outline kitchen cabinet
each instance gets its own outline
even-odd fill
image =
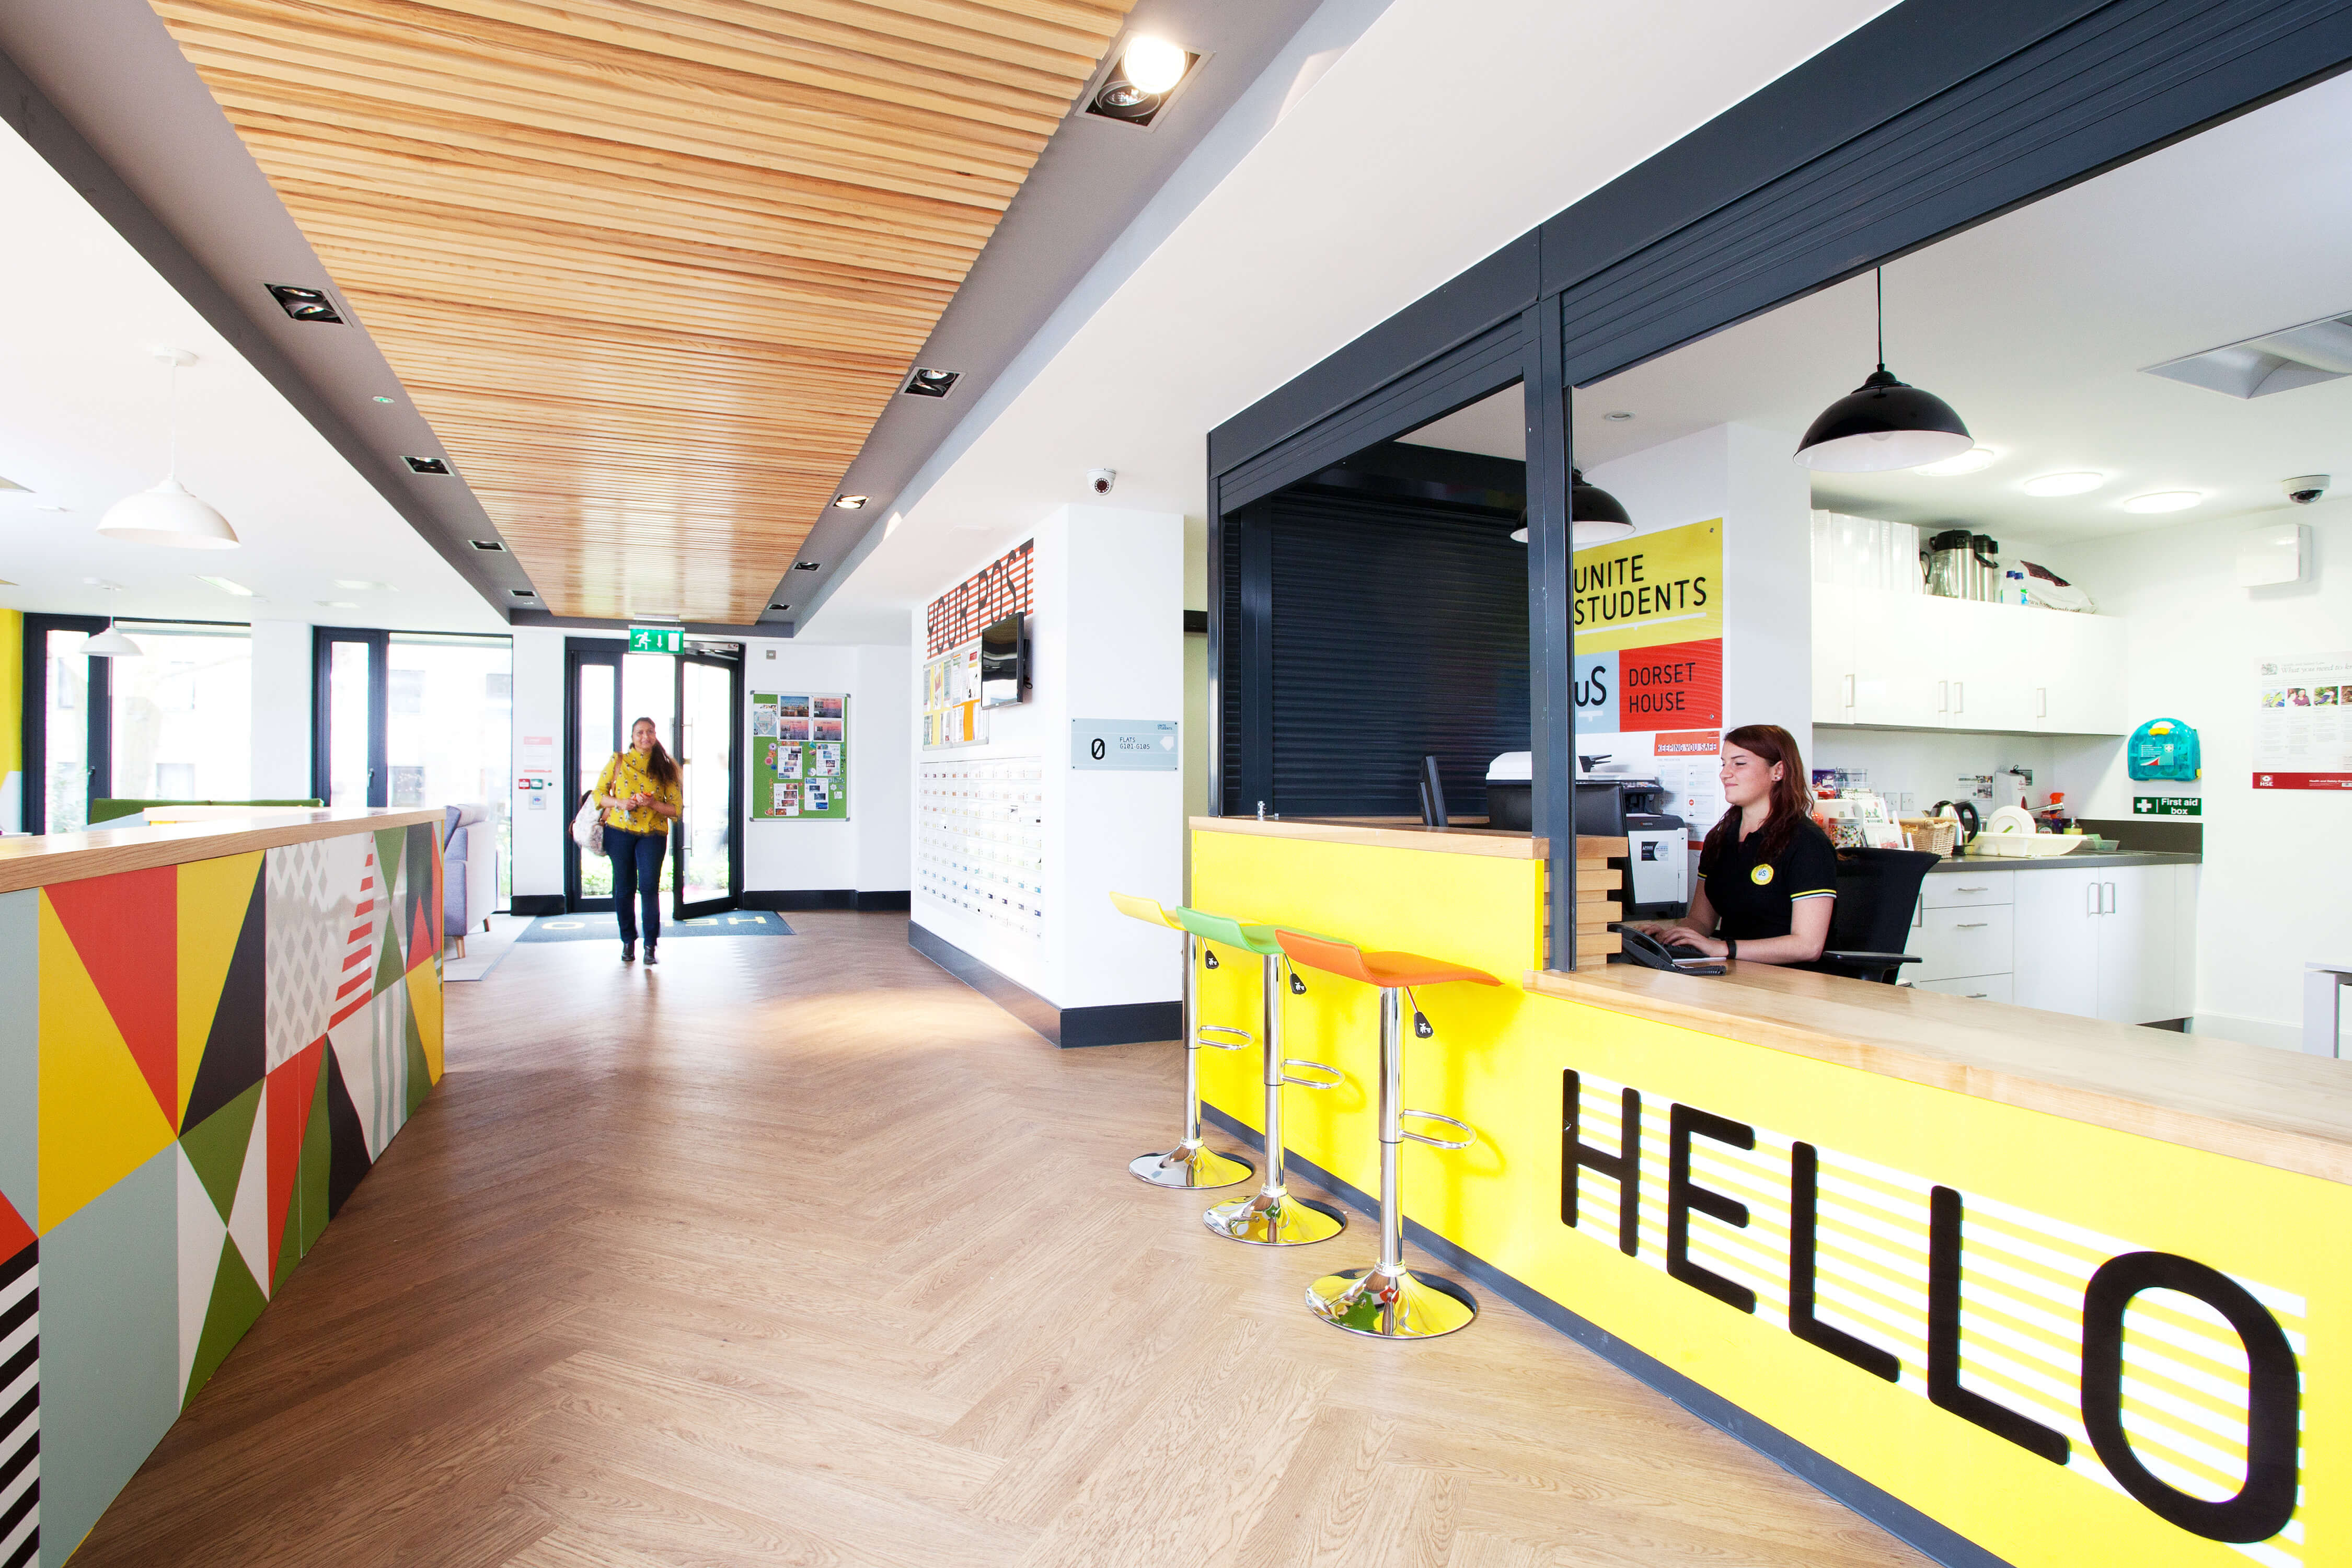
[[[2194,868],[2158,866],[2045,869],[2019,875],[2015,895],[2016,943],[2012,998],[2020,1005],[2126,1023],[2147,1023],[2186,1016],[2193,1010],[2193,930]]]
[[[2113,618],[1815,583],[1812,586],[1813,719],[1816,723],[2034,733],[2127,733],[2122,623]]]

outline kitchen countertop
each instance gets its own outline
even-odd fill
[[[160,868],[355,833],[445,820],[442,807],[424,808],[257,808],[250,816],[165,826],[142,826],[129,818],[124,826],[0,840],[0,894],[120,872]]]
[[[2016,858],[1969,855],[1956,858],[1947,858],[1929,868],[1929,874],[2003,870],[2028,870],[2094,867],[2105,868],[2141,866],[2200,865],[2202,856],[2189,853],[2079,851],[2068,854],[2043,858]]]

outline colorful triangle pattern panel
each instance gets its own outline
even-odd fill
[[[331,1086],[336,1075],[323,1040],[320,1041],[320,1060],[300,1152],[295,1199],[299,1214],[299,1254],[306,1255],[316,1244],[331,1216],[331,1189],[332,1184],[333,1150],[330,1107],[334,1098]]]
[[[211,1118],[221,1107],[263,1080],[266,1064],[267,951],[267,894],[259,874],[262,857],[257,854],[180,867],[181,991],[179,1005],[183,1108],[179,1125],[184,1131]],[[244,876],[220,877],[213,868],[241,863]],[[205,942],[203,968],[192,960],[191,949]],[[224,932],[227,935],[225,959],[212,962]]]
[[[437,1085],[445,1070],[443,1024],[443,984],[437,963],[430,961],[415,964],[408,973],[405,984],[411,1013],[426,1066],[429,1085]]]
[[[377,934],[389,902],[381,891],[379,865],[372,840],[366,843],[366,858],[344,937],[342,955],[338,966],[329,1026],[338,1026],[366,1006],[373,994],[372,978]]]
[[[373,875],[373,835],[363,833],[269,848],[265,854],[267,984],[266,1067],[273,1069],[325,1035],[337,1011],[337,996],[345,981],[354,924],[372,927],[371,915],[358,910]],[[373,955],[372,942],[363,945],[362,963]]]
[[[300,1228],[300,1213],[297,1199],[305,1141],[326,1046],[320,1039],[268,1074],[265,1100],[267,1130],[267,1213],[268,1292],[273,1296],[306,1250]]]
[[[183,1405],[191,1391],[191,1378],[219,1266],[220,1255],[227,1241],[227,1222],[182,1143],[176,1163],[177,1323],[177,1380],[174,1391]]]
[[[144,1065],[136,1058],[58,912],[48,889],[40,895],[37,938],[39,1095],[37,1177],[39,1234],[46,1236],[173,1142],[178,1104],[171,1005],[165,1005],[149,1042],[161,1048]],[[162,1095],[146,1067],[160,1059],[173,1063]],[[92,927],[87,899],[68,895],[86,931]],[[103,878],[61,886],[81,890],[123,879]]]
[[[177,954],[177,868],[166,867],[55,884],[42,890],[161,1110],[176,1129],[179,1119],[176,984]]]
[[[39,1248],[29,1224],[4,1197],[0,1197],[0,1568],[18,1568],[37,1563],[39,1553],[40,1447]]]

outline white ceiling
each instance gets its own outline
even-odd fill
[[[0,608],[219,620],[285,619],[403,629],[504,631],[504,623],[265,379],[204,323],[200,316],[14,132],[0,125],[0,205],[16,238],[0,249],[0,474],[30,492],[0,491]],[[244,543],[235,551],[200,552],[128,543],[97,535],[94,526],[110,504],[163,478],[168,437],[168,373],[148,352],[155,344],[187,349],[198,359],[180,373],[180,479],[226,516]],[[197,574],[221,575],[257,590],[261,598],[238,598],[195,580]],[[336,578],[389,584],[394,591],[338,589]],[[92,576],[122,585],[111,592],[87,584]]]
[[[1632,8],[1588,0],[1485,0],[1469,26],[1458,0],[1395,0],[1337,58],[1276,64],[1295,79],[1270,84],[1279,109],[1239,156],[1213,135],[1195,157],[1235,160],[1211,189],[1189,195],[1190,163],[1171,183],[1192,205],[1145,256],[1123,239],[1101,266],[1124,270],[1114,289],[1023,383],[1009,370],[1002,404],[979,405],[950,445],[961,453],[935,478],[910,487],[898,522],[798,634],[817,641],[905,640],[912,608],[1061,504],[1087,500],[1087,469],[1118,469],[1113,503],[1200,517],[1205,509],[1205,432],[1440,284],[1877,15],[1890,0],[1788,0],[1771,6],[1725,6],[1717,0],[1672,0]]]

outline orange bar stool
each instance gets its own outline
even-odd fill
[[[1214,1235],[1255,1246],[1295,1246],[1328,1240],[1345,1229],[1346,1215],[1333,1205],[1287,1194],[1286,1180],[1286,1150],[1283,1130],[1284,1088],[1329,1089],[1344,1082],[1344,1076],[1328,1064],[1284,1057],[1281,1029],[1285,954],[1272,927],[1181,908],[1173,916],[1198,939],[1257,953],[1262,959],[1262,1052],[1264,1095],[1264,1172],[1260,1190],[1248,1196],[1216,1205],[1203,1213],[1203,1223]],[[1296,1077],[1293,1068],[1327,1076]]]
[[[1388,1339],[1420,1339],[1449,1333],[1469,1325],[1479,1310],[1473,1296],[1453,1282],[1407,1270],[1403,1264],[1400,1148],[1406,1139],[1443,1149],[1464,1149],[1477,1140],[1474,1130],[1451,1117],[1402,1107],[1402,1037],[1401,998],[1415,987],[1459,981],[1497,986],[1499,980],[1482,971],[1404,952],[1367,952],[1354,944],[1280,929],[1276,939],[1293,962],[1375,987],[1381,991],[1379,1124],[1381,1163],[1380,1251],[1376,1265],[1324,1276],[1307,1289],[1307,1305],[1327,1322],[1352,1332]],[[1449,1140],[1405,1129],[1406,1119],[1446,1123],[1465,1136]],[[1426,1038],[1430,1032],[1415,1001],[1415,1032]]]
[[[1185,1121],[1182,1140],[1172,1150],[1141,1156],[1129,1163],[1131,1173],[1149,1184],[1170,1188],[1206,1190],[1240,1184],[1255,1173],[1253,1165],[1207,1148],[1202,1137],[1197,1051],[1202,1044],[1220,1050],[1244,1050],[1251,1041],[1245,1030],[1197,1026],[1193,973],[1201,944],[1176,916],[1189,910],[1169,911],[1154,900],[1112,891],[1108,898],[1124,915],[1178,932],[1182,958],[1182,1022],[1184,1047]],[[1212,1035],[1232,1037],[1231,1041],[1209,1038]]]

